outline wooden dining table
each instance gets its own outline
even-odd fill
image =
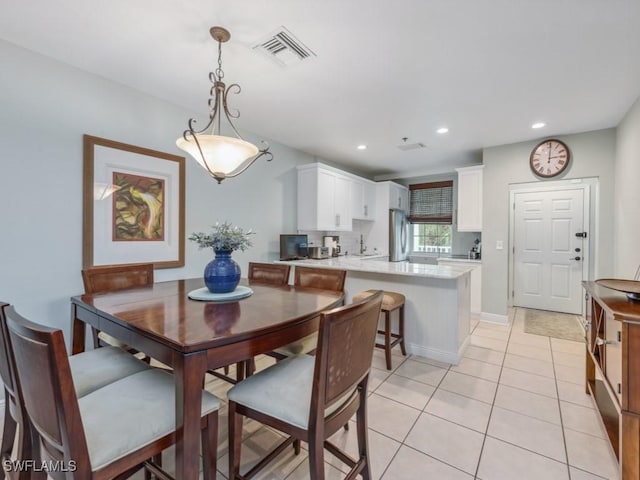
[[[205,285],[200,278],[156,283],[150,286],[97,294],[85,294],[71,298],[71,313],[73,325],[72,354],[84,351],[87,324],[114,337],[132,347],[171,367],[175,374],[176,410],[176,478],[180,480],[198,479],[199,472],[201,391],[205,372],[245,360],[287,344],[312,333],[318,329],[319,313],[342,304],[344,299],[343,293],[290,286],[279,287],[240,281],[254,291],[249,297],[229,302],[208,302],[189,299],[188,293]]]

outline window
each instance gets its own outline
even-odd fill
[[[412,224],[412,252],[417,253],[451,253],[452,237],[453,203],[453,180],[410,185],[410,212],[409,219]]]
[[[452,230],[451,225],[431,224],[412,224],[412,251],[415,253],[451,253],[452,237]]]

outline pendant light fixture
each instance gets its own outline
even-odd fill
[[[176,142],[177,146],[189,154],[219,183],[226,178],[231,178],[241,174],[258,159],[265,156],[268,162],[274,157],[269,150],[269,144],[262,140],[264,148],[260,149],[253,144],[244,140],[232,123],[231,118],[238,118],[240,114],[236,111],[232,113],[228,110],[227,97],[230,92],[238,94],[241,90],[240,86],[235,83],[228,86],[223,82],[224,75],[221,58],[222,54],[222,44],[230,39],[230,32],[223,27],[215,26],[210,29],[210,33],[214,40],[218,42],[218,68],[209,74],[209,79],[213,85],[210,91],[212,95],[208,101],[210,110],[209,121],[203,129],[195,130],[196,119],[191,118],[188,123],[188,128]],[[225,136],[222,131],[223,125],[232,136]]]

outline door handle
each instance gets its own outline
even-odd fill
[[[581,259],[581,257],[579,256],[575,256],[577,257],[572,257],[568,259],[571,261],[580,261]]]

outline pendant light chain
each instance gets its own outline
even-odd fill
[[[216,73],[217,79],[221,81],[224,77],[224,73],[222,69],[222,42],[218,40],[218,68],[216,69]]]

